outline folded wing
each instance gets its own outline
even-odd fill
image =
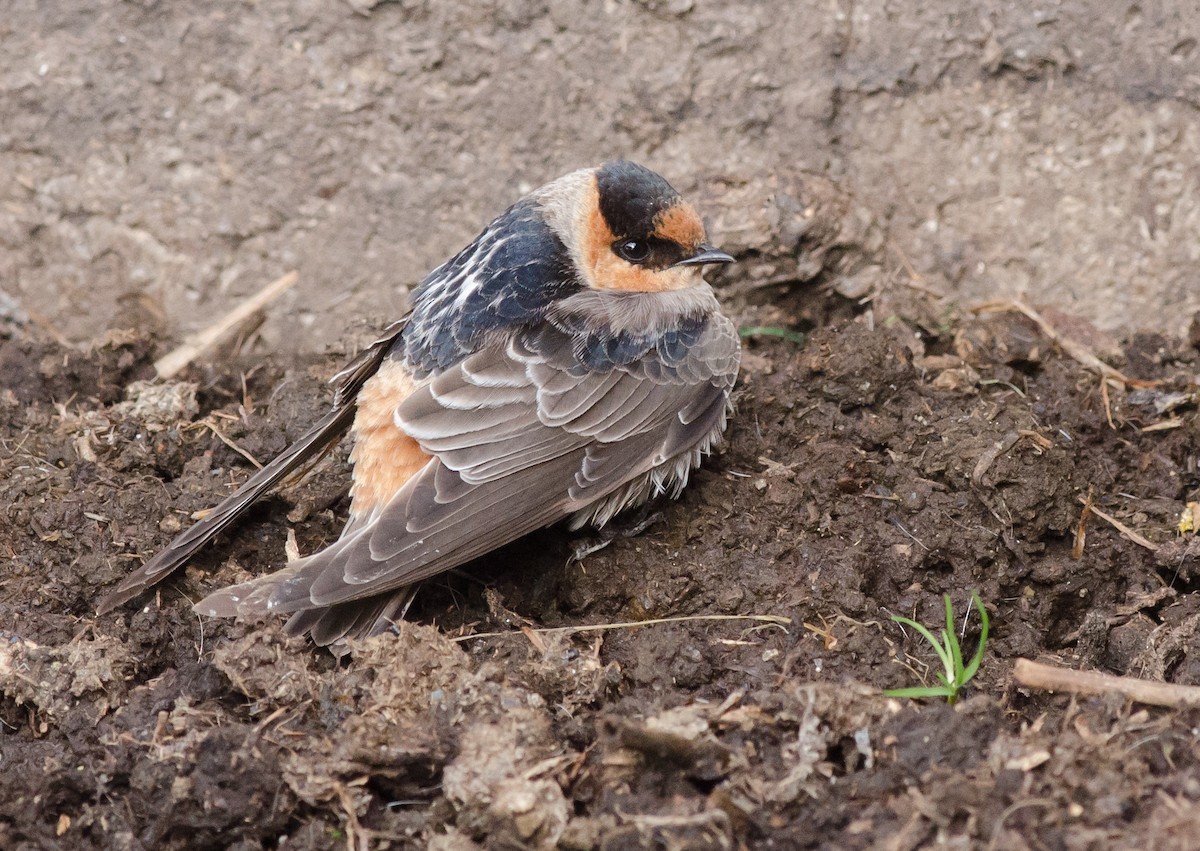
[[[338,542],[274,574],[215,593],[197,606],[202,613],[227,615],[272,611],[299,613],[291,626],[310,630],[314,620],[306,611],[355,603],[375,609],[381,596],[461,564],[588,507],[678,456],[707,446],[725,423],[728,393],[737,369],[737,339],[731,325],[718,314],[697,344],[673,358],[651,353],[637,361],[600,372],[581,368],[573,337],[542,328],[484,348],[442,373],[396,407],[395,426],[414,439],[433,458],[385,504],[351,522]],[[336,616],[339,623],[349,620],[343,611]]]

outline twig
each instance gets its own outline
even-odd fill
[[[1174,684],[1106,674],[1093,671],[1080,671],[1052,666],[1025,659],[1017,659],[1012,676],[1019,685],[1032,688],[1076,694],[1119,694],[1134,702],[1171,708],[1200,707],[1200,687]]]
[[[247,319],[294,285],[298,279],[298,272],[292,271],[282,276],[253,295],[208,327],[188,337],[180,346],[156,361],[154,365],[158,377],[162,379],[172,378],[194,360],[207,351],[243,323]]]
[[[612,623],[564,627],[529,629],[534,633],[556,633],[571,634],[618,629],[628,629],[670,623],[709,621],[726,621],[749,620],[784,626],[792,624],[791,618],[774,615],[695,615],[650,619],[642,621]],[[470,634],[452,638],[451,641],[458,643],[474,639],[526,634],[525,629],[519,630]]]
[[[1160,547],[1112,516],[1103,511],[1090,501],[1090,494],[1088,499],[1080,497],[1079,502],[1087,507],[1091,513],[1112,525],[1123,537],[1155,553],[1159,551]]]
[[[1185,424],[1183,418],[1175,417],[1168,420],[1158,422],[1144,427],[1139,430],[1143,433],[1147,433],[1159,431],[1169,430],[1181,427]]]
[[[973,483],[981,486],[985,474],[998,457],[1012,449],[1020,439],[1020,434],[1016,432],[1009,432],[1001,440],[994,443],[992,447],[982,453],[974,466],[971,477]]]
[[[1113,420],[1110,396],[1108,390],[1108,378],[1102,375],[1100,381],[1100,388],[1102,401],[1104,408],[1107,423],[1111,430],[1117,430]]]
[[[1012,311],[1020,312],[1036,324],[1044,335],[1057,345],[1070,357],[1084,366],[1095,370],[1105,377],[1113,379],[1126,385],[1145,388],[1157,386],[1158,382],[1133,379],[1102,361],[1084,345],[1061,334],[1037,311],[1032,307],[1020,300],[1001,300],[984,303],[973,308],[975,313]]]
[[[1086,541],[1086,528],[1094,507],[1093,496],[1093,489],[1089,486],[1087,496],[1082,500],[1083,506],[1074,534],[1074,539],[1071,556],[1075,561],[1082,558]]]
[[[66,338],[52,322],[38,311],[28,308],[24,308],[25,312],[31,321],[63,348],[70,349],[76,348],[72,342]]]
[[[946,298],[945,293],[927,285],[923,276],[917,272],[905,252],[893,240],[888,240],[888,245],[897,255],[909,278],[904,284],[910,288],[940,299]]]
[[[342,808],[346,817],[346,846],[349,851],[368,851],[370,844],[369,837],[363,829],[357,815],[355,802],[349,790],[345,785],[338,783],[336,789]]]
[[[822,615],[823,626],[819,627],[814,624],[807,622],[803,622],[802,626],[807,630],[823,640],[823,650],[829,651],[835,648],[838,643],[838,639],[833,634],[830,625]]]
[[[695,814],[679,815],[663,815],[632,813],[626,813],[618,807],[615,812],[619,818],[642,827],[656,829],[712,827],[721,829],[725,829],[729,822],[729,816],[724,810],[718,809],[705,810]]]
[[[239,445],[220,430],[210,418],[207,418],[200,423],[208,428],[220,441],[246,459],[258,469],[261,470],[263,466],[251,453]]]

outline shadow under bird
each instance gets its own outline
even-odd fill
[[[403,614],[415,582],[445,572],[556,521],[601,527],[619,513],[664,492],[677,497],[703,455],[719,446],[741,357],[738,335],[700,274],[705,265],[732,262],[733,257],[710,246],[698,214],[660,175],[626,160],[572,172],[528,194],[491,223],[467,247],[429,274],[412,295],[412,309],[333,379],[338,385],[332,408],[312,429],[99,602],[99,612],[108,612],[169,575],[282,479],[329,448],[348,429],[353,433],[351,504],[348,522],[335,543],[268,575],[217,591],[195,605],[196,612],[213,616],[291,615],[286,628],[326,646],[380,632]]]

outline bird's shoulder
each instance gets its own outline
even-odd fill
[[[509,208],[475,237],[466,247],[431,272],[412,293],[412,316],[399,341],[398,352],[420,373],[440,372],[479,348],[488,337],[543,316],[554,302],[581,288],[565,244],[547,223],[536,201],[527,198]]]

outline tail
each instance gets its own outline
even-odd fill
[[[308,432],[279,456],[259,471],[203,518],[181,534],[167,547],[127,577],[111,592],[98,602],[97,612],[103,614],[128,601],[171,574],[218,534],[232,523],[248,508],[282,479],[303,463],[327,449],[344,433],[354,419],[354,406],[350,405],[330,412]]]
[[[417,586],[407,586],[394,592],[319,609],[308,609],[292,615],[285,625],[285,633],[295,636],[308,634],[317,646],[326,647],[336,656],[343,656],[348,652],[347,639],[361,640],[387,631],[404,618],[413,601]]]
[[[237,617],[245,619],[262,619],[274,613],[291,614],[285,626],[286,633],[293,636],[308,634],[316,645],[329,648],[335,655],[345,655],[347,639],[361,640],[385,631],[404,618],[417,590],[417,584],[412,584],[371,596],[326,606],[272,605],[271,601],[282,585],[293,585],[303,588],[304,602],[308,602],[308,590],[313,578],[305,575],[304,567],[312,568],[313,564],[302,560],[270,575],[220,589],[194,605],[194,609],[198,614],[210,617]]]
[[[407,316],[387,328],[384,336],[375,342],[332,379],[338,385],[332,410],[290,447],[254,475],[201,520],[183,532],[166,548],[126,578],[111,592],[98,602],[97,611],[101,615],[132,599],[175,571],[273,487],[302,465],[328,451],[352,424],[356,410],[355,399],[364,382],[375,373],[407,323]]]

